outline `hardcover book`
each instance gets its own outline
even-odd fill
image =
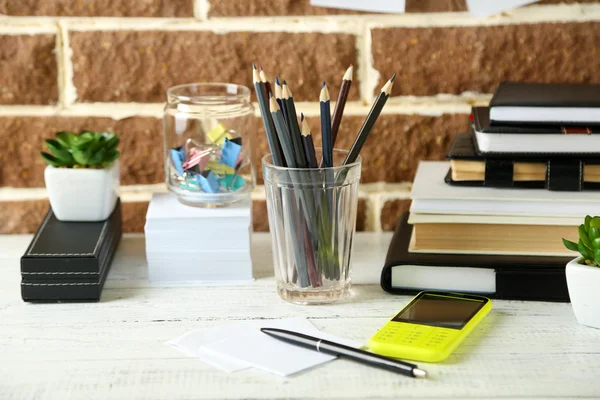
[[[384,290],[393,294],[411,295],[424,290],[437,290],[474,293],[500,299],[569,302],[565,273],[565,266],[574,257],[482,255],[448,254],[432,254],[412,253],[408,250],[413,227],[407,222],[409,214],[405,213],[400,219],[390,245],[381,277],[381,285]]]
[[[21,260],[21,271],[22,279],[21,288],[23,301],[98,301],[115,252],[121,237],[122,226],[121,205],[119,201],[110,217],[106,221],[94,222],[65,222],[57,220],[50,208]]]
[[[550,154],[544,155],[540,154],[534,155],[521,153],[509,154],[478,154],[472,134],[457,134],[447,155],[451,162],[451,173],[447,179],[447,183],[456,185],[477,186],[528,188],[545,188],[549,190],[564,190],[568,191],[589,190],[600,190],[600,157],[596,154],[587,154],[571,155],[567,157],[558,157]]]
[[[586,84],[576,84],[554,83],[553,84],[504,82],[499,85],[490,103],[490,118],[493,124],[497,122],[508,124],[548,123],[567,125],[577,125],[600,124],[600,85]]]
[[[472,107],[474,133],[476,140],[478,154],[495,154],[499,153],[516,154],[533,157],[550,155],[593,154],[598,155],[600,147],[600,125],[580,126],[569,126],[541,123],[533,125],[511,125],[499,123],[492,124],[490,120],[490,107]]]
[[[552,191],[542,189],[518,190],[511,188],[457,186],[445,184],[444,180],[450,168],[450,162],[422,161],[418,167],[411,193],[412,202],[410,211],[414,213],[439,214],[491,215],[524,216],[555,217],[579,217],[598,214],[598,193],[594,191],[582,191],[574,192]]]

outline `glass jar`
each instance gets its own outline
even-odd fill
[[[223,83],[196,83],[175,86],[168,89],[163,121],[165,178],[168,189],[176,194],[180,202],[188,205],[202,207],[218,207],[225,206],[249,197],[255,185],[255,172],[251,160],[251,139],[256,134],[254,113],[250,98],[250,90],[245,86]]]

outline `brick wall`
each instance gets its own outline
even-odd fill
[[[347,65],[355,64],[355,80],[337,143],[348,148],[384,79],[397,71],[393,94],[363,151],[365,159],[360,196],[358,230],[393,230],[397,216],[409,207],[408,194],[418,160],[441,160],[453,135],[467,129],[467,115],[472,104],[485,104],[498,83],[503,80],[600,83],[600,0],[559,1],[548,0],[486,19],[474,20],[467,14],[464,0],[407,0],[407,15],[370,14],[312,7],[307,0],[43,0],[0,0],[0,215],[0,233],[32,233],[48,207],[39,152],[45,139],[59,130],[99,129],[118,132],[122,139],[122,193],[126,231],[142,232],[147,204],[153,192],[163,191],[161,124],[163,94],[168,86],[195,81],[227,81],[251,86],[250,62],[259,61],[270,73],[279,72],[291,81],[298,107],[307,114],[318,136],[318,91],[321,78],[336,88]],[[267,230],[263,187],[259,186],[253,194],[256,230]],[[263,132],[259,132],[255,153],[264,154],[267,148]]]

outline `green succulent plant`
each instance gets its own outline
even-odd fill
[[[116,148],[119,143],[118,135],[105,132],[96,132],[84,131],[78,134],[70,132],[60,132],[56,134],[55,139],[48,139],[44,142],[51,153],[41,152],[41,156],[46,163],[55,167],[76,168],[105,168],[110,166],[119,156],[119,152]]]
[[[562,238],[564,245],[570,250],[579,252],[583,258],[583,262],[588,265],[597,267],[600,266],[600,217],[596,216],[592,217],[588,215],[585,218],[584,224],[581,224],[578,229],[579,239],[577,243]]]

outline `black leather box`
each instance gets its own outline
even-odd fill
[[[21,259],[21,272],[22,276],[21,289],[23,301],[98,301],[115,252],[121,237],[122,226],[121,205],[119,201],[110,217],[106,221],[94,222],[64,222],[57,220],[51,209],[42,222],[30,245]]]

